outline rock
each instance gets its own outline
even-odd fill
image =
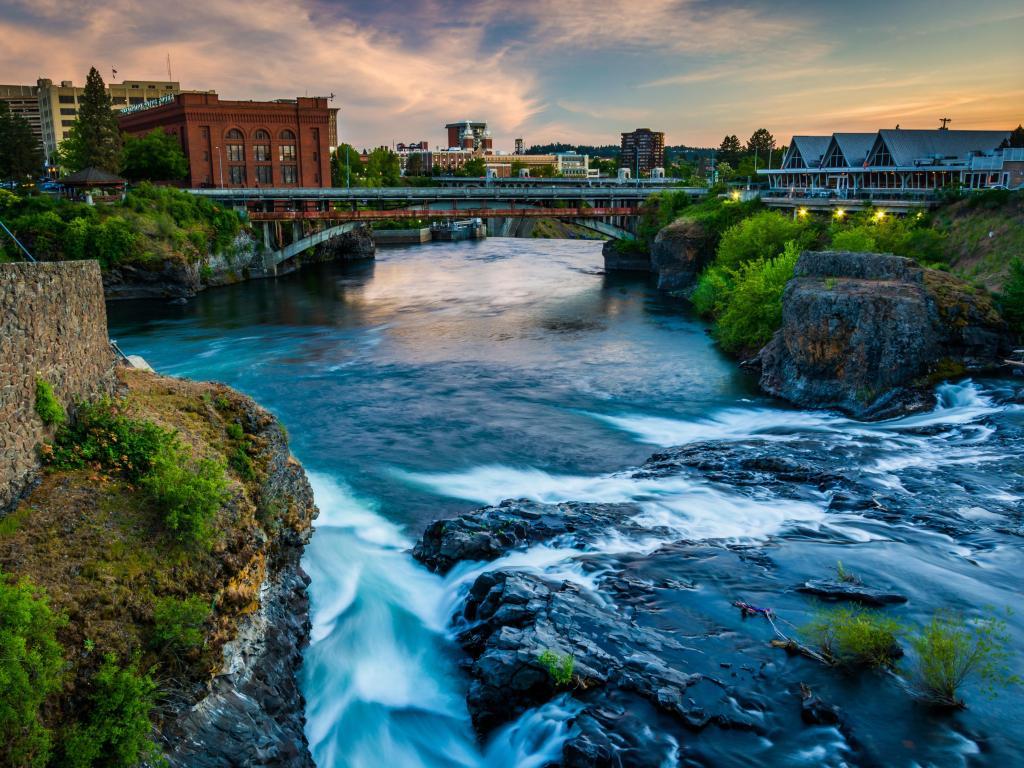
[[[714,257],[714,244],[705,231],[703,226],[697,222],[683,219],[670,224],[659,231],[651,247],[650,269],[658,275],[658,288],[671,291],[688,291],[694,287],[699,274]]]
[[[236,636],[224,646],[224,660],[220,673],[211,681],[207,694],[192,706],[185,706],[167,717],[160,733],[172,768],[230,768],[245,766],[287,766],[297,768],[314,768],[305,733],[305,702],[297,683],[302,660],[302,650],[308,643],[311,628],[307,590],[309,579],[299,563],[317,513],[310,485],[301,466],[291,456],[280,424],[246,397],[244,403],[250,425],[262,424],[254,436],[271,454],[258,501],[261,514],[281,517],[269,549],[267,575],[259,590],[259,608],[240,622]]]
[[[354,261],[371,259],[375,258],[376,245],[369,227],[361,226],[353,230],[334,237],[327,241],[316,246],[311,257],[303,257],[303,263],[313,263],[339,260],[344,261]]]
[[[649,256],[644,248],[638,247],[634,249],[628,245],[622,245],[623,241],[615,240],[607,240],[602,247],[602,252],[605,271],[650,272]]]
[[[900,594],[870,587],[859,583],[828,579],[810,580],[797,587],[797,591],[813,595],[831,601],[852,601],[874,606],[880,606],[903,603],[907,602],[907,596]]]
[[[762,390],[805,407],[835,408],[857,418],[882,418],[931,407],[935,401],[929,389],[934,380],[999,365],[1005,349],[1005,327],[988,297],[947,273],[921,268],[913,260],[889,255],[837,252],[806,252],[800,256],[795,272],[784,293],[782,327],[760,353]]]
[[[146,298],[161,298],[184,299],[195,296],[202,288],[198,264],[189,264],[175,260],[165,260],[152,269],[129,265],[123,265],[104,272],[102,276],[105,298],[109,300],[122,300]]]
[[[800,690],[801,702],[801,720],[808,725],[837,725],[842,722],[839,708],[827,703],[814,693],[806,685],[801,684]]]

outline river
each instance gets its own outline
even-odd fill
[[[427,524],[503,498],[638,502],[651,529],[688,542],[776,543],[774,593],[761,583],[746,593],[804,620],[807,600],[787,588],[800,579],[823,575],[838,560],[867,573],[882,573],[912,598],[899,616],[920,625],[937,605],[967,610],[989,603],[998,610],[1019,599],[1022,478],[1018,454],[1023,423],[1012,382],[961,383],[940,388],[937,412],[868,427],[832,415],[803,412],[772,403],[712,344],[703,323],[643,279],[603,276],[599,242],[497,239],[382,250],[374,264],[317,266],[289,276],[208,291],[183,306],[144,301],[109,305],[111,335],[128,354],[141,354],[159,373],[222,381],[254,397],[287,425],[293,451],[309,472],[321,514],[303,563],[311,576],[313,633],[303,668],[310,746],[319,766],[540,768],[561,751],[579,705],[565,698],[528,712],[478,746],[469,723],[459,649],[449,634],[449,618],[468,585],[465,568],[444,580],[418,566],[407,552]],[[849,709],[864,753],[897,765],[971,765],[1018,760],[1011,727],[1024,713],[1019,690],[990,700],[975,694],[965,712],[940,717],[915,705],[891,683],[847,680],[760,644],[757,652],[788,685],[806,679]],[[886,497],[921,502],[921,519],[836,511],[812,492],[788,500],[697,479],[641,480],[622,474],[662,446],[755,439],[826,455]],[[843,765],[856,747],[834,728],[792,729],[782,712],[757,736],[708,735],[689,757],[691,764]],[[697,599],[709,617],[737,631],[730,603],[741,587],[713,566]],[[579,551],[535,547],[520,557],[521,567],[578,577]],[[1024,627],[1015,614],[1008,625],[1016,648],[1024,646]]]

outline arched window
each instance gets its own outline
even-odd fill
[[[271,157],[270,134],[267,130],[261,129],[257,129],[253,134],[253,157],[255,162],[271,162]]]
[[[234,128],[226,132],[226,146],[227,158],[229,162],[244,162],[245,158],[244,145],[244,136],[240,130]]]
[[[296,135],[291,130],[287,129],[281,131],[280,136],[281,140],[290,140],[294,141]]]

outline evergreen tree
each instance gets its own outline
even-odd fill
[[[720,162],[727,163],[732,167],[736,167],[739,163],[743,152],[743,146],[736,135],[727,135],[723,139],[721,144],[717,152],[717,158]]]
[[[111,107],[111,101],[101,76],[93,66],[88,75],[77,118],[71,127],[68,138],[61,142],[58,153],[60,164],[73,172],[89,167],[96,167],[111,173],[120,171],[122,142],[116,116]]]
[[[1010,137],[1002,142],[1001,148],[1024,148],[1024,126],[1019,125],[1016,129],[1012,131]]]
[[[763,164],[767,165],[767,160],[770,152],[776,148],[775,140],[772,134],[766,128],[758,128],[751,136],[747,143],[746,150],[749,154],[757,154],[759,167]]]
[[[7,102],[0,100],[0,179],[23,179],[34,175],[40,171],[43,165],[43,157],[39,140],[33,135],[30,124],[19,115],[12,113]]]

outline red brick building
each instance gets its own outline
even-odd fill
[[[328,107],[326,98],[312,97],[266,102],[244,101],[223,101],[214,93],[182,93],[151,105],[146,104],[120,113],[119,122],[122,131],[130,135],[144,135],[159,127],[177,137],[189,162],[188,186],[195,187],[330,187],[330,145],[337,109]]]

